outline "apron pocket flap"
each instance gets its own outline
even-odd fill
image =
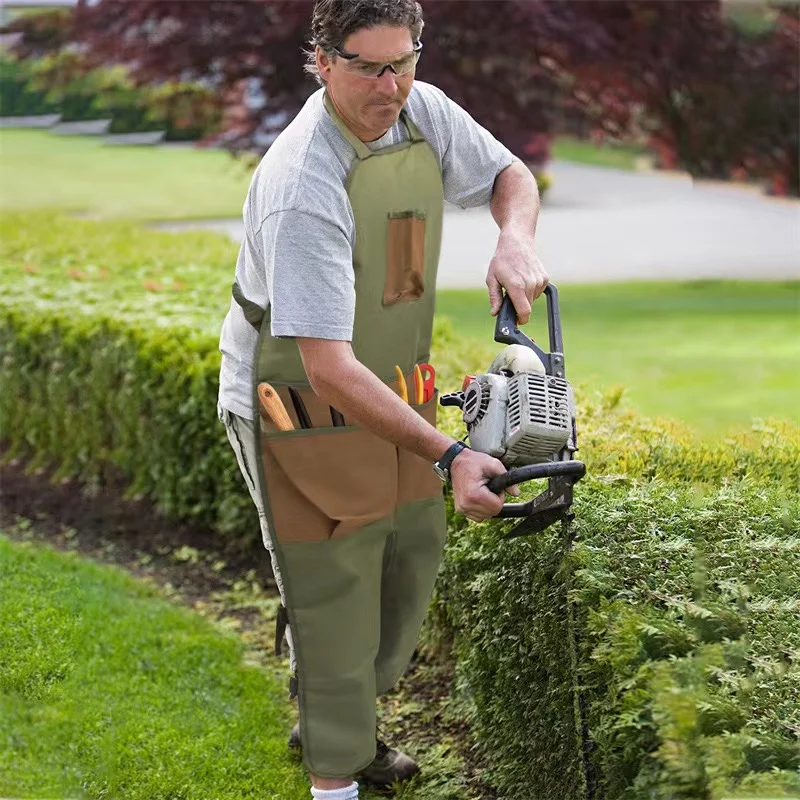
[[[362,428],[349,427],[314,431],[292,432],[262,436],[268,496],[278,538],[282,541],[321,541],[350,533],[393,512],[397,499],[398,471],[397,447]],[[314,530],[301,530],[299,525],[310,525]],[[316,513],[310,512],[307,507],[312,507]],[[289,484],[291,491],[284,491]]]

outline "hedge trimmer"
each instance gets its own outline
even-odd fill
[[[493,478],[487,483],[490,491],[498,493],[508,487],[532,480],[547,478],[548,488],[526,503],[506,503],[497,518],[523,518],[504,538],[511,538],[539,532],[560,520],[574,517],[569,511],[573,498],[573,485],[586,474],[585,464],[572,458],[577,449],[574,394],[566,378],[557,288],[551,284],[545,288],[547,306],[550,352],[546,353],[517,328],[517,317],[511,298],[506,293],[496,323],[494,341],[508,345],[493,361],[485,373],[465,376],[461,391],[443,395],[439,401],[442,406],[459,406],[471,448],[499,459],[509,471]]]

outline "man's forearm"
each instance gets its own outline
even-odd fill
[[[357,424],[371,431],[381,438],[392,442],[431,461],[438,460],[455,440],[434,428],[373,373],[356,359],[349,359],[334,370],[322,370],[309,378],[315,392],[322,400],[338,409],[343,415],[348,424]],[[413,385],[409,385],[409,392],[413,392]]]
[[[493,190],[490,205],[492,215],[501,230],[501,235],[510,234],[533,240],[540,208],[540,199],[535,177],[521,161],[516,160],[497,176]]]

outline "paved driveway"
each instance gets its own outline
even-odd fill
[[[732,279],[800,279],[800,202],[770,199],[737,187],[697,184],[682,176],[635,173],[556,161],[550,167],[554,182],[540,214],[537,230],[538,251],[555,284],[619,280],[723,278]],[[438,286],[443,287],[482,287],[499,232],[488,208],[464,210],[449,205],[446,209]],[[204,222],[174,223],[159,226],[173,230],[201,227],[223,231],[239,242],[244,232],[239,219]]]

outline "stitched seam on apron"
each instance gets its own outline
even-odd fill
[[[396,525],[397,501],[391,511],[392,523],[392,527],[391,532],[387,538],[388,539],[386,547],[390,548],[385,564],[384,571],[388,572],[394,563],[394,559],[397,547],[397,532]],[[400,463],[400,453],[399,448],[396,448],[398,475],[399,477]]]

